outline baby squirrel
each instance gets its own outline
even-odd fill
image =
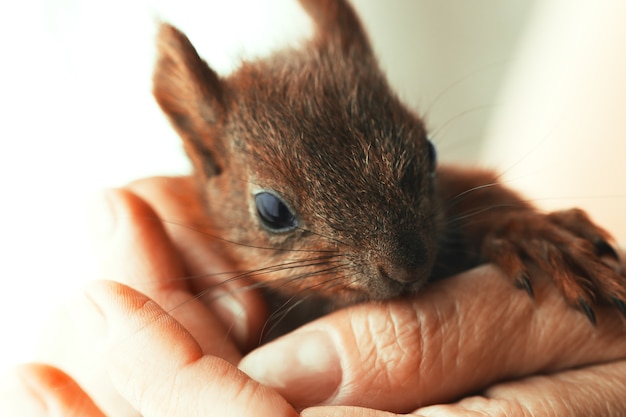
[[[435,148],[429,140],[423,121],[395,96],[381,70],[357,14],[346,0],[300,0],[315,25],[315,35],[300,48],[281,50],[267,58],[245,63],[228,77],[220,77],[203,61],[185,35],[168,24],[162,24],[158,37],[158,58],[154,76],[154,95],[180,136],[191,160],[213,232],[224,243],[244,274],[289,296],[305,290],[344,303],[385,299],[415,292],[429,281],[442,278],[489,261],[500,267],[517,286],[534,295],[529,265],[537,265],[551,277],[567,301],[583,311],[595,324],[594,303],[612,303],[626,316],[626,279],[608,233],[592,223],[583,211],[575,209],[545,214],[497,181],[497,175],[487,170],[437,165]]]

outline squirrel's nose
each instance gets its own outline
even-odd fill
[[[415,233],[407,233],[399,234],[394,243],[388,246],[392,249],[387,250],[385,255],[378,258],[376,263],[380,276],[385,279],[391,280],[404,285],[413,283],[417,281],[423,281],[426,277],[430,275],[427,269],[431,266],[428,261],[429,255],[427,249],[421,239],[417,238]]]
[[[420,273],[419,268],[415,268],[407,267],[391,264],[385,265],[378,265],[378,271],[381,277],[385,279],[394,281],[401,284],[409,284],[414,282],[420,279]]]

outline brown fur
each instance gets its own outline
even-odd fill
[[[482,262],[493,261],[532,294],[527,264],[533,261],[552,274],[569,302],[581,306],[593,321],[590,305],[594,299],[615,300],[621,309],[626,298],[626,281],[600,256],[617,257],[607,244],[608,235],[581,215],[571,222],[572,213],[543,215],[512,191],[498,183],[493,172],[455,167],[440,167],[434,178],[426,130],[421,119],[395,97],[379,67],[357,15],[345,0],[301,0],[317,27],[314,37],[301,48],[279,51],[265,59],[243,63],[238,71],[222,79],[200,58],[187,38],[176,29],[164,23],[159,34],[159,57],[154,77],[154,95],[182,138],[192,162],[216,236],[233,243],[232,253],[243,271],[290,294],[305,290],[349,302],[367,299],[383,299],[419,290],[428,280],[447,276]],[[298,216],[299,226],[291,232],[271,233],[260,224],[252,195],[261,189],[279,193]]]

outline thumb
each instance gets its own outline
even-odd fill
[[[381,409],[394,412],[405,412],[427,404],[449,402],[486,387],[497,381],[540,372],[554,371],[580,365],[603,362],[626,356],[626,335],[617,315],[604,310],[599,311],[599,325],[594,329],[579,312],[567,307],[556,289],[545,282],[535,282],[536,304],[522,291],[516,291],[505,277],[493,267],[482,267],[432,285],[415,297],[382,303],[366,303],[335,312],[252,352],[240,362],[240,368],[253,378],[274,388],[298,408],[319,404],[348,405]]]

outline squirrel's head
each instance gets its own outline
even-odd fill
[[[315,35],[300,48],[281,50],[264,59],[244,63],[228,77],[219,77],[199,56],[186,36],[173,27],[163,23],[158,38],[159,55],[154,76],[154,96],[181,136],[207,203],[207,215],[215,234],[229,242],[240,265],[258,280],[271,282],[291,293],[307,288],[348,300],[386,298],[417,289],[426,281],[434,263],[439,222],[434,190],[435,153],[421,120],[398,100],[388,86],[359,20],[351,6],[344,0],[301,0],[316,26]]]

